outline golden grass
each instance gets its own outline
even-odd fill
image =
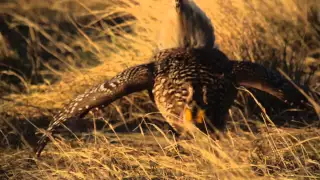
[[[15,179],[315,179],[320,177],[320,139],[319,128],[310,126],[297,129],[280,127],[275,127],[265,112],[260,115],[265,124],[244,115],[245,113],[236,108],[230,110],[230,120],[227,133],[216,142],[199,132],[196,139],[177,141],[169,134],[150,124],[150,120],[155,119],[163,120],[155,111],[154,106],[145,93],[138,93],[114,103],[111,107],[107,108],[103,119],[108,125],[99,132],[95,127],[89,134],[77,133],[78,138],[68,138],[49,144],[39,160],[26,145],[33,142],[23,143],[22,147],[14,148],[14,144],[21,144],[13,141],[15,134],[23,135],[22,128],[10,128],[9,123],[13,126],[19,123],[42,124],[37,122],[51,117],[54,112],[78,93],[89,87],[115,75],[126,67],[148,61],[160,40],[173,47],[175,42],[170,38],[174,24],[169,26],[162,23],[173,8],[170,0],[148,0],[136,2],[129,0],[101,0],[87,1],[81,0],[59,1],[20,0],[16,3],[12,2],[1,4],[0,11],[13,17],[12,27],[22,24],[30,28],[30,41],[54,55],[55,60],[65,71],[56,70],[54,64],[44,63],[46,68],[41,70],[41,74],[51,74],[61,79],[55,82],[48,78],[42,85],[33,85],[28,79],[18,75],[28,91],[24,94],[10,94],[0,99],[1,150],[0,155],[0,177]],[[214,1],[196,0],[197,4],[206,12],[213,22],[218,47],[232,59],[245,59],[279,65],[291,78],[302,81],[312,67],[306,63],[306,59],[319,60],[316,55],[320,48],[318,28],[320,23],[311,22],[309,15],[310,9],[319,7],[316,0],[302,3],[298,0],[259,1],[253,0],[234,0]],[[132,15],[137,19],[117,26],[108,26],[104,24],[102,30],[95,26],[91,29],[92,35],[84,29],[117,12],[124,12]],[[134,133],[113,133],[114,124],[110,126],[109,122],[118,122],[139,120],[143,122]],[[77,34],[73,36],[57,28],[58,22],[67,21],[75,27]],[[93,59],[82,52],[88,52],[102,64],[88,69],[84,64],[80,70],[75,62],[84,63]],[[313,74],[309,85],[319,92],[319,68]],[[10,48],[1,37],[1,56],[13,56]],[[123,29],[124,25],[131,25],[135,33],[125,33]],[[75,18],[90,17],[84,24],[77,24]],[[45,37],[49,43],[41,44],[38,38],[39,34]],[[64,55],[64,51],[71,52],[72,56]],[[105,40],[106,35],[111,37],[111,42]],[[63,38],[58,40],[55,34],[60,34]],[[291,69],[286,67],[284,62],[290,65]],[[317,112],[320,104],[316,104]],[[73,50],[80,47],[81,51]],[[284,48],[287,55],[283,56]],[[54,29],[54,33],[47,32]],[[304,72],[299,71],[300,66]],[[164,30],[164,35],[159,31]]]

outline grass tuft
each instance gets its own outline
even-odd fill
[[[37,140],[35,133],[41,128],[46,128],[54,113],[77,94],[82,92],[89,87],[113,76],[127,67],[149,61],[152,54],[160,38],[170,37],[164,41],[169,44],[174,42],[170,38],[174,26],[162,23],[173,10],[173,2],[169,0],[158,1],[154,0],[137,1],[127,0],[67,0],[14,0],[0,2],[0,179],[316,179],[320,177],[320,148],[319,119],[314,113],[295,111],[293,115],[284,113],[288,110],[279,105],[280,111],[271,111],[270,107],[275,108],[277,103],[268,96],[244,90],[237,100],[239,106],[234,106],[229,112],[228,131],[217,140],[213,140],[199,131],[194,139],[177,141],[170,133],[170,129],[149,99],[146,92],[136,93],[115,102],[100,113],[92,113],[85,118],[68,124],[73,133],[67,131],[47,146],[40,159],[35,158],[32,148]],[[320,7],[317,0],[300,1],[294,0],[261,1],[251,0],[237,0],[213,1],[195,0],[211,19],[215,29],[217,46],[232,59],[254,61],[272,68],[279,68],[293,80],[307,86],[319,94],[320,65]],[[319,97],[309,97],[315,111],[319,112]]]

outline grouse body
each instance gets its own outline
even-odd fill
[[[177,32],[178,36],[178,47],[161,50],[154,55],[149,63],[144,64],[129,68],[120,73],[111,79],[90,89],[79,95],[62,109],[53,119],[46,132],[40,139],[36,150],[38,157],[52,135],[54,135],[59,127],[63,126],[63,123],[71,119],[77,119],[86,115],[91,109],[104,107],[116,100],[122,97],[138,91],[147,90],[151,98],[155,103],[160,112],[179,135],[189,131],[189,127],[196,126],[204,131],[209,130],[223,130],[226,124],[225,117],[229,109],[237,95],[237,87],[241,85],[258,89],[264,91],[290,103],[299,103],[306,100],[294,86],[277,72],[255,63],[240,61],[232,61],[228,59],[226,55],[214,47],[215,38],[211,22],[200,8],[190,0],[175,0],[178,17],[177,19],[180,27]]]
[[[79,95],[60,112],[54,118],[47,131],[38,142],[37,153],[39,155],[52,134],[56,133],[56,129],[66,121],[73,118],[80,118],[87,114],[91,109],[98,107],[104,107],[116,100],[122,97],[132,93],[144,90],[148,90],[151,98],[154,100],[160,112],[179,134],[186,130],[186,124],[192,124],[197,126],[203,130],[204,126],[221,130],[225,127],[225,117],[237,94],[237,86],[242,85],[259,89],[274,95],[281,99],[287,99],[286,92],[290,91],[290,96],[294,93],[295,98],[301,98],[296,96],[299,94],[291,84],[278,73],[255,63],[241,61],[230,61],[222,52],[217,49],[205,48],[174,48],[161,51],[154,55],[150,63],[144,64],[129,68],[120,73],[113,78]]]

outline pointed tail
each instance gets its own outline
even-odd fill
[[[180,47],[191,47],[195,48],[204,47],[213,48],[215,40],[214,31],[211,21],[201,9],[191,0],[176,0],[176,9],[178,16],[178,22],[180,26],[180,36],[178,40],[180,41]]]

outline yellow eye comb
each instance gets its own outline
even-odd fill
[[[191,109],[187,108],[185,108],[184,113],[184,120],[185,122],[189,122],[193,123],[193,117]],[[195,120],[197,120],[194,122],[199,123],[203,123],[203,122],[205,115],[205,111],[201,109],[197,111],[197,115]]]
[[[184,111],[184,121],[188,122],[192,122],[193,118],[192,117],[192,113],[191,109],[187,108],[185,108]]]
[[[201,109],[199,110],[198,111],[196,121],[198,123],[203,123],[203,122],[205,115],[205,111]]]

